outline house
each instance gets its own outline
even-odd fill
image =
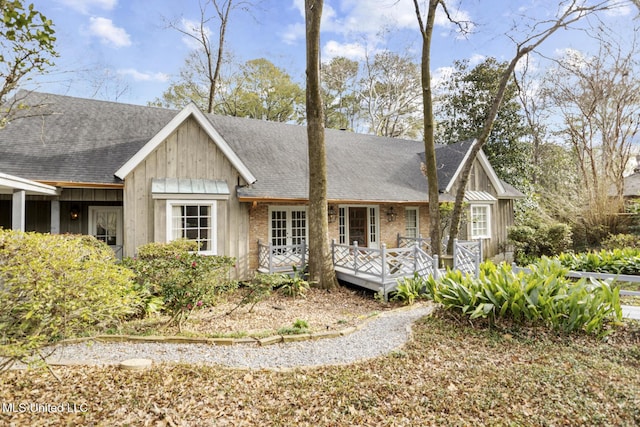
[[[307,134],[304,126],[205,114],[192,103],[180,111],[40,93],[20,93],[26,108],[0,132],[0,226],[43,232],[91,234],[111,245],[122,256],[133,256],[140,245],[183,237],[199,240],[202,253],[237,257],[237,275],[243,277],[258,267],[258,240],[278,245],[298,243],[307,239],[306,209],[308,189]],[[364,247],[396,246],[398,234],[409,236],[429,235],[427,183],[421,171],[424,155],[423,143],[326,129],[330,236],[340,243],[355,242]],[[484,254],[491,257],[506,238],[506,228],[513,223],[513,201],[523,195],[498,178],[483,152],[476,160],[466,193],[471,217],[463,238],[484,239]],[[457,178],[474,141],[437,147],[438,174],[442,201],[454,201]]]

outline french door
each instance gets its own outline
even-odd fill
[[[89,218],[89,233],[110,246],[119,257],[121,256],[122,242],[122,222],[122,207],[116,206],[89,206],[88,210]]]
[[[295,245],[299,245],[307,241],[307,213],[306,208],[296,207],[274,207],[270,209],[270,218],[269,231],[271,244],[275,246]]]

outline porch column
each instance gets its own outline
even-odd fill
[[[56,199],[52,199],[50,203],[51,203],[51,207],[50,234],[60,234],[60,201]]]
[[[12,229],[17,230],[25,231],[26,225],[25,215],[26,197],[26,190],[14,190],[13,194],[12,205]]]

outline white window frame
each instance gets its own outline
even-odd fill
[[[420,228],[419,211],[419,207],[405,207],[405,237],[420,238]],[[407,214],[409,211],[414,212],[415,218],[415,224],[410,227],[408,223]],[[415,235],[412,236],[408,234],[409,228],[415,228]]]
[[[469,207],[470,218],[469,225],[469,234],[472,239],[487,239],[491,238],[491,204],[470,204]],[[476,234],[476,228],[475,226],[476,222],[474,219],[474,209],[484,209],[486,216],[486,233],[482,234]]]
[[[210,241],[210,249],[205,251],[198,251],[199,254],[206,255],[217,255],[217,202],[214,200],[192,199],[174,199],[166,201],[166,241],[168,242],[174,240],[173,235],[173,206],[208,206],[210,210],[210,235],[208,240]]]
[[[308,209],[306,206],[282,206],[275,205],[269,206],[268,219],[268,236],[267,241],[272,243],[272,234],[273,230],[272,225],[272,216],[274,211],[283,211],[287,212],[285,227],[286,226],[285,235],[286,246],[293,244],[293,238],[292,234],[293,224],[292,225],[293,217],[292,212],[297,211],[301,211],[305,212],[305,226],[304,239],[305,243],[308,243],[309,224]]]
[[[367,208],[367,222],[366,226],[369,234],[368,237],[368,247],[374,249],[380,249],[380,210],[379,205],[364,205],[350,204],[348,205],[339,205],[339,241],[343,244],[351,245],[352,243],[349,238],[348,213],[348,208]]]
[[[123,234],[123,210],[122,206],[94,205],[96,206],[89,206],[88,209],[88,234],[95,236],[96,234],[96,227],[95,214],[100,211],[105,212],[114,212],[117,214],[116,235],[116,245],[108,245],[111,246],[122,246]]]

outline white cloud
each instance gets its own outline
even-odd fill
[[[183,18],[181,22],[183,31],[193,36],[193,37],[185,35],[181,38],[184,44],[191,49],[198,49],[203,46],[195,39],[201,40],[200,27],[200,21],[195,21]],[[204,34],[207,38],[211,38],[212,32],[210,28],[205,26],[202,31],[204,31]]]
[[[169,79],[169,75],[164,73],[149,73],[141,72],[131,68],[126,69],[121,69],[117,70],[118,74],[132,77],[136,81],[159,82],[167,82]]]
[[[102,42],[106,44],[111,44],[115,47],[125,47],[131,45],[130,35],[123,29],[114,25],[111,19],[99,17],[91,17],[90,19],[89,30],[91,34],[101,39]]]
[[[366,56],[366,47],[359,43],[340,43],[334,40],[331,40],[325,44],[322,50],[322,61],[325,62],[337,57],[345,57],[354,60],[363,60]]]
[[[611,0],[610,5],[611,9],[608,9],[605,13],[609,16],[616,17],[627,16],[632,14],[632,7],[627,0]]]
[[[325,1],[321,26],[323,33],[331,33],[341,35],[347,38],[359,35],[371,40],[386,29],[402,29],[419,30],[413,2],[409,1],[387,0],[336,0],[329,5]],[[291,7],[299,11],[302,22],[288,26],[286,31],[282,34],[284,41],[290,44],[304,38],[304,0],[292,0]],[[462,9],[458,1],[454,2],[448,2],[448,9],[453,19],[469,22],[469,30],[473,30],[469,13]],[[448,19],[440,7],[436,16],[436,26],[452,30],[457,29]]]
[[[486,56],[481,54],[474,54],[468,59],[470,67],[473,67],[483,62],[486,58]]]
[[[117,4],[118,0],[57,0],[62,4],[71,8],[79,12],[84,14],[88,14],[91,9],[95,7],[100,9],[109,11],[114,9]]]

